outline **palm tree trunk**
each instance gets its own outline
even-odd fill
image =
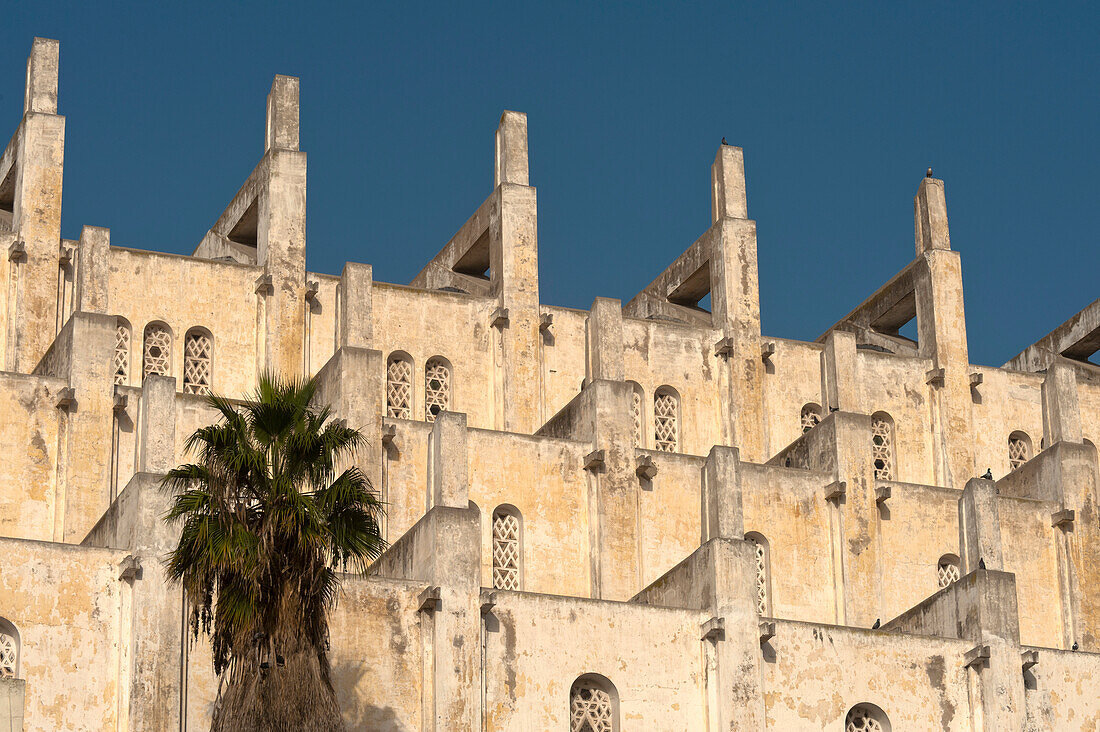
[[[226,672],[214,707],[211,732],[283,732],[287,730],[300,730],[304,732],[341,732],[345,730],[335,693],[331,683],[327,656],[303,639],[291,648],[280,648],[277,653],[266,649],[254,650],[239,664],[232,664]],[[269,666],[266,670],[260,666],[265,660]]]

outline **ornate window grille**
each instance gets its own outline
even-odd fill
[[[128,381],[129,369],[129,357],[131,341],[131,331],[129,325],[119,318],[116,322],[116,340],[112,363],[115,384],[125,385]]]
[[[442,359],[434,358],[428,361],[425,367],[425,419],[429,422],[434,422],[436,417],[442,412],[450,409],[451,377],[450,367]]]
[[[143,378],[152,374],[159,375],[169,375],[171,359],[171,335],[167,327],[160,324],[151,324],[145,328],[143,352]]]
[[[211,393],[212,373],[212,340],[209,335],[201,331],[191,331],[186,335],[185,342],[183,389],[185,393],[196,394],[207,394]]]
[[[893,434],[892,425],[889,419],[874,414],[872,418],[872,455],[874,463],[875,478],[882,480],[893,480],[892,468],[893,458]]]
[[[939,588],[945,588],[954,582],[960,579],[960,570],[957,561],[946,556],[939,561],[937,569]]]
[[[815,404],[806,404],[801,411],[801,422],[802,432],[806,433],[820,422],[822,418],[821,409]]]
[[[610,693],[598,681],[582,678],[573,683],[570,693],[570,732],[614,732],[615,712],[613,700]]]
[[[506,511],[498,511],[494,513],[492,526],[493,536],[492,554],[493,558],[493,585],[495,589],[520,590],[520,524],[518,516]]]
[[[1014,433],[1010,436],[1008,445],[1009,451],[1009,455],[1010,469],[1014,471],[1024,465],[1031,457],[1030,441],[1021,433]]]
[[[640,386],[635,383],[632,393],[632,412],[635,441],[637,447],[644,447],[643,416],[643,393]]]
[[[13,636],[0,631],[0,678],[15,678],[17,673],[16,669],[18,648],[16,639]]]
[[[668,452],[678,452],[678,401],[675,395],[667,391],[658,391],[654,398],[654,416],[655,446],[657,450]]]
[[[769,604],[768,591],[768,561],[766,544],[762,538],[751,534],[744,537],[754,545],[755,551],[756,583],[756,603],[758,614],[764,616],[768,615]]]
[[[387,367],[387,413],[390,418],[411,419],[412,385],[412,364],[408,359],[400,357],[391,357]]]
[[[876,708],[863,704],[853,707],[847,714],[845,722],[845,732],[888,732],[889,728],[885,720],[885,715],[881,714]]]

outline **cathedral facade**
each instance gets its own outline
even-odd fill
[[[0,161],[0,451],[0,730],[198,730],[206,728],[218,686],[207,643],[188,634],[180,588],[167,584],[161,560],[176,540],[161,519],[168,502],[159,478],[187,459],[185,438],[217,417],[204,395],[248,396],[263,371],[316,376],[320,398],[370,442],[356,459],[386,503],[386,551],[366,576],[347,576],[330,624],[334,684],[350,730],[647,730],[1092,730],[1100,727],[1100,528],[1096,443],[1100,441],[1100,368],[1087,361],[1100,346],[1100,299],[998,368],[969,362],[960,254],[951,247],[943,181],[923,176],[914,198],[915,256],[898,273],[811,343],[761,334],[756,224],[748,215],[743,150],[722,144],[711,167],[711,223],[629,302],[596,297],[588,311],[543,304],[539,297],[537,195],[528,176],[527,116],[505,111],[496,130],[493,185],[486,199],[409,284],[385,283],[368,264],[348,263],[338,276],[306,271],[306,154],[299,149],[299,80],[277,75],[267,98],[264,154],[189,257],[113,245],[108,229],[85,226],[77,242],[60,238],[65,121],[58,113],[58,42],[35,38],[27,67],[24,113]],[[900,331],[915,319],[916,340]]]

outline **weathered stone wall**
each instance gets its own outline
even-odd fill
[[[21,638],[20,677],[26,679],[24,730],[28,732],[61,732],[115,727],[126,699],[126,665],[129,661],[128,638],[131,629],[129,591],[119,580],[120,565],[127,552],[34,541],[0,539],[0,613],[17,627]]]

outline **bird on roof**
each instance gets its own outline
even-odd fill
[[[1071,649],[1073,651],[1078,651],[1079,649],[1079,645],[1076,641],[1072,644]]]
[[[987,470],[981,477],[986,480],[993,480],[993,476],[991,470],[992,469],[987,468]]]
[[[876,620],[872,626],[872,629],[876,629],[880,628],[881,622],[880,624],[880,619],[876,619]]]
[[[929,167],[926,172],[926,177],[928,178],[932,178],[933,176],[933,171],[931,167]]]
[[[986,568],[985,561],[984,563],[984,558],[979,558],[979,560],[978,565],[979,569],[985,570]]]
[[[724,136],[721,140],[721,145],[724,146],[728,146],[729,144]]]

